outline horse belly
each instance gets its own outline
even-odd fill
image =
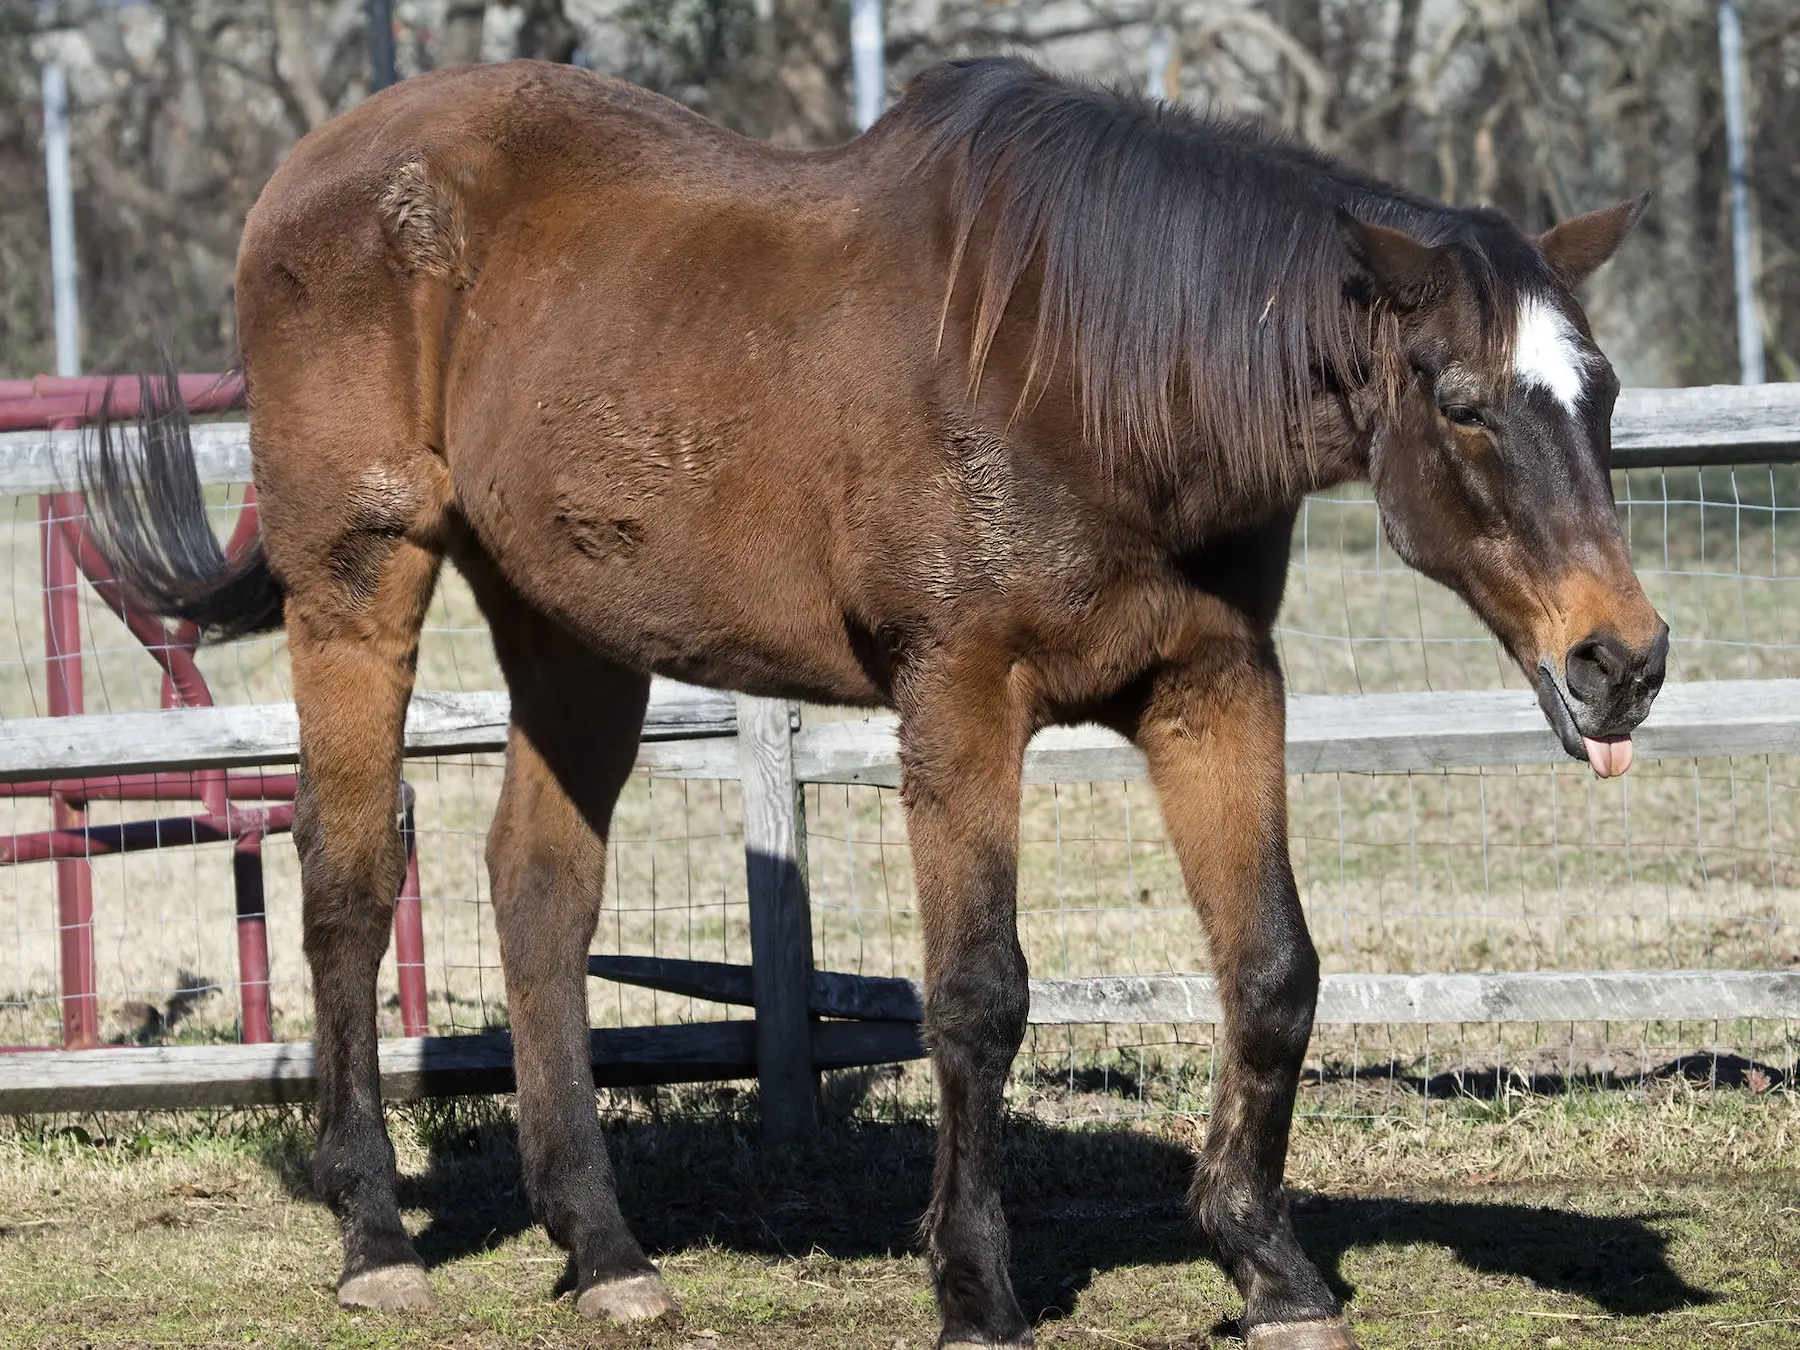
[[[632,665],[685,682],[755,694],[828,703],[867,705],[885,702],[885,693],[862,667],[824,588],[803,569],[772,558],[754,564],[741,556],[712,576],[699,576],[654,564],[622,575],[618,570],[589,564],[568,608],[570,626]]]
[[[718,467],[704,468],[702,456],[667,447],[650,455],[613,442],[590,443],[578,456],[516,445],[501,456],[485,456],[482,469],[456,465],[459,504],[478,540],[516,590],[595,649],[633,668],[703,685],[765,695],[857,704],[882,703],[884,694],[859,662],[818,541],[826,524],[804,485],[734,470],[720,483]]]

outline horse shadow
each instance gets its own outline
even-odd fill
[[[917,1225],[929,1195],[935,1132],[926,1122],[835,1116],[805,1145],[773,1151],[758,1144],[754,1114],[739,1108],[713,1116],[656,1118],[651,1094],[646,1113],[609,1124],[607,1132],[623,1210],[645,1249],[655,1257],[704,1245],[767,1256],[902,1257],[918,1251]],[[1609,1315],[1638,1317],[1716,1301],[1718,1294],[1689,1284],[1672,1266],[1659,1212],[1601,1215],[1500,1197],[1490,1201],[1404,1196],[1293,1195],[1296,1234],[1342,1300],[1357,1292],[1344,1273],[1345,1258],[1356,1249],[1422,1243],[1443,1247],[1470,1271],[1527,1280],[1544,1290],[1585,1297]],[[1178,1144],[1129,1129],[1059,1128],[1021,1119],[1010,1129],[1006,1192],[1013,1233],[1015,1282],[1023,1306],[1046,1322],[1069,1316],[1097,1274],[1113,1269],[1217,1259],[1181,1203],[1192,1172],[1192,1155]],[[427,1166],[401,1181],[401,1207],[426,1216],[414,1243],[429,1268],[492,1249],[530,1227],[533,1221],[519,1176],[516,1129],[506,1113],[471,1103],[441,1106],[420,1130],[429,1145]],[[283,1167],[294,1190],[306,1189],[291,1157]],[[566,1270],[557,1292],[571,1286]]]
[[[1637,1091],[1681,1081],[1700,1090],[1745,1089],[1757,1093],[1790,1088],[1800,1081],[1800,1060],[1791,1066],[1773,1064],[1733,1053],[1708,1051],[1687,1054],[1646,1069],[1627,1071],[1608,1069],[1565,1073],[1552,1070],[1486,1067],[1445,1071],[1426,1077],[1397,1062],[1356,1066],[1353,1070],[1327,1065],[1325,1073],[1314,1081],[1342,1082],[1355,1078],[1369,1084],[1381,1084],[1403,1089],[1414,1096],[1438,1100],[1499,1101],[1510,1095],[1561,1097],[1569,1093]]]

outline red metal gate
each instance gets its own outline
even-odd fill
[[[232,840],[239,970],[240,1038],[245,1044],[271,1041],[270,976],[261,853],[264,837],[293,828],[295,774],[206,770],[0,784],[0,797],[46,797],[52,806],[50,830],[0,837],[0,864],[55,861],[63,1047],[88,1049],[100,1043],[91,856]],[[131,608],[88,529],[84,496],[78,492],[55,492],[39,497],[48,703],[52,717],[83,713],[80,587],[84,578],[162,668],[162,707],[211,707],[213,697],[193,657],[200,636],[193,624],[171,625]],[[29,381],[0,381],[0,430],[76,430],[106,410],[115,419],[135,418],[142,408],[136,379],[40,377]],[[402,1028],[407,1037],[423,1036],[429,1028],[412,789],[403,783],[399,805],[408,863],[394,921]],[[107,826],[87,824],[87,804],[97,801],[165,801],[194,801],[200,809],[188,815]],[[179,387],[190,414],[215,413],[243,408],[242,381],[236,376],[183,375]],[[258,529],[254,489],[249,489],[226,551],[247,547]]]

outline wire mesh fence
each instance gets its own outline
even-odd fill
[[[1615,493],[1639,575],[1651,599],[1672,627],[1671,680],[1783,678],[1795,675],[1800,643],[1800,465],[1730,467],[1639,469],[1615,473]],[[1459,599],[1405,567],[1385,541],[1372,497],[1365,486],[1308,499],[1296,527],[1287,599],[1278,635],[1289,687],[1295,693],[1368,693],[1526,686],[1498,644]]]
[[[1687,967],[1774,969],[1800,964],[1799,764],[1787,756],[1644,762],[1622,781],[1600,783],[1577,764],[1425,773],[1296,775],[1289,781],[1293,858],[1312,930],[1327,973]],[[1616,487],[1642,577],[1674,631],[1671,679],[1764,678],[1793,675],[1800,566],[1800,469],[1763,467],[1621,472]],[[1388,546],[1366,489],[1310,499],[1299,518],[1279,644],[1294,693],[1365,693],[1510,686],[1521,679],[1462,602],[1404,567]],[[1206,970],[1205,946],[1145,783],[1028,786],[1021,811],[1020,933],[1036,977]],[[1306,1090],[1318,1109],[1393,1109],[1451,1087],[1610,1074],[1629,1078],[1696,1051],[1730,1050],[1752,1078],[1796,1061],[1788,1024],[1320,1028]],[[92,859],[103,1041],[234,1040],[238,1013],[229,843]],[[750,957],[738,785],[637,775],[617,808],[597,950],[739,963]],[[484,835],[502,779],[497,755],[408,761],[417,819],[431,1029],[451,1034],[505,1026],[505,996],[483,862]],[[816,964],[823,969],[917,976],[920,947],[899,795],[876,787],[815,785],[805,791]],[[1203,1105],[1212,1067],[1211,1027],[1034,1027],[1014,1082],[1020,1104],[1067,1119]],[[54,868],[19,864],[0,872],[0,1045],[50,1045],[59,1039]],[[0,716],[46,714],[41,537],[37,498],[14,498],[0,515]],[[275,1036],[308,1036],[311,1011],[300,945],[298,863],[285,834],[263,848]],[[418,671],[421,689],[464,691],[501,687],[483,624],[459,578],[447,574],[430,610]],[[162,672],[85,585],[81,612],[87,711],[157,708]],[[199,660],[218,703],[286,699],[283,639],[271,635],[204,651]],[[593,980],[589,1011],[598,1027],[749,1016],[749,1012]],[[44,829],[48,802],[23,796],[0,802],[7,832]],[[91,803],[96,823],[171,814],[168,800]],[[383,1034],[400,1031],[392,956],[381,981]],[[240,489],[213,491],[221,534],[242,505]]]

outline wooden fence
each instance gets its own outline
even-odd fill
[[[801,725],[796,707],[656,682],[638,761],[652,775],[742,781],[752,949],[750,966],[623,956],[591,957],[593,975],[755,1009],[755,1020],[594,1031],[595,1080],[603,1086],[757,1076],[765,1130],[779,1140],[811,1129],[818,1071],[919,1057],[919,990],[909,981],[813,970],[802,789],[806,783],[898,785],[899,764],[892,720]],[[1664,970],[1325,976],[1320,994],[1320,1023],[1459,1023],[1800,1018],[1800,972]],[[1290,773],[1374,773],[1565,762],[1531,692],[1499,690],[1289,698],[1287,763]],[[0,1057],[0,1112],[304,1101],[313,1089],[311,1046],[293,1044],[49,1051]],[[29,719],[0,723],[0,781],[295,763],[299,743],[293,706],[277,704]],[[1800,461],[1800,385],[1625,391],[1614,419],[1616,468]],[[1638,758],[1800,753],[1800,679],[1669,685],[1635,740]],[[1032,981],[1032,1023],[1214,1023],[1220,1012],[1209,977],[1173,974]],[[511,1082],[507,1037],[484,1035],[384,1041],[380,1050],[384,1093],[396,1097],[507,1089]],[[504,693],[419,693],[408,712],[406,752],[417,757],[504,749],[508,705]],[[1024,765],[1027,782],[1109,782],[1144,778],[1142,756],[1119,737],[1094,727],[1050,728],[1034,739]],[[73,434],[0,435],[0,494],[55,491],[73,479]],[[250,463],[242,424],[195,428],[202,480],[214,484],[245,482]]]

